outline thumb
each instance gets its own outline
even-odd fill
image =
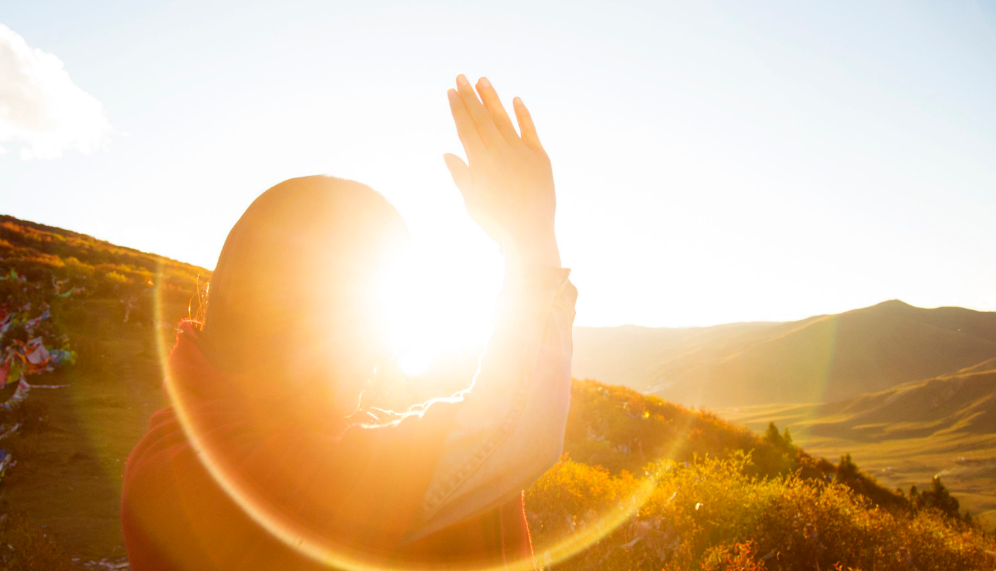
[[[462,159],[451,153],[444,153],[444,160],[449,170],[455,184],[460,191],[465,197],[470,192],[472,184],[471,174],[468,166],[464,163]]]

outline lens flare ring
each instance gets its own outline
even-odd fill
[[[461,563],[457,566],[444,564],[400,563],[377,561],[338,550],[325,538],[318,537],[293,524],[271,507],[255,501],[236,484],[237,479],[226,473],[218,458],[199,435],[182,395],[172,383],[169,368],[170,347],[162,334],[157,332],[156,344],[167,396],[185,436],[209,475],[224,492],[249,518],[291,549],[320,564],[347,571],[439,571],[457,568],[468,571],[531,571],[535,568],[533,558],[526,558],[506,564],[471,564]],[[575,556],[606,537],[639,512],[656,488],[657,476],[652,475],[642,480],[630,495],[611,509],[564,537],[551,541],[548,546],[537,546],[534,559],[546,566],[554,565]],[[157,323],[165,319],[161,273],[157,277],[154,298]]]

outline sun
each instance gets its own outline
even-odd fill
[[[378,307],[388,335],[388,342],[397,365],[408,378],[428,380],[434,365],[445,356],[461,349],[485,346],[492,325],[491,312],[494,298],[479,288],[466,286],[468,281],[472,282],[480,280],[434,250],[415,243],[410,245],[391,257],[378,279]]]

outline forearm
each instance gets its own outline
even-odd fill
[[[412,531],[415,537],[483,512],[519,491],[554,463],[561,453],[570,395],[571,330],[573,322],[576,290],[567,279],[568,270],[520,266],[521,274],[508,277],[497,315],[495,332],[483,358],[472,389],[463,394],[464,399],[423,503],[423,511],[418,528]]]

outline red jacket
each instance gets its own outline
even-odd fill
[[[196,334],[188,328],[179,336],[170,361],[171,383],[200,446],[200,454],[187,438],[173,407],[154,413],[149,430],[129,456],[124,477],[122,519],[125,542],[132,568],[136,571],[329,569],[290,545],[298,536],[333,558],[326,563],[334,564],[337,556],[376,565],[420,562],[493,564],[531,559],[532,553],[521,497],[494,511],[447,528],[407,545],[401,542],[415,518],[459,403],[435,403],[421,416],[410,417],[393,426],[371,429],[347,428],[343,425],[307,426],[239,390],[248,380],[213,368],[197,345]],[[227,485],[227,492],[205,465],[208,460]],[[255,522],[244,506],[250,506],[267,524]],[[286,533],[282,542],[270,531],[276,527]]]

